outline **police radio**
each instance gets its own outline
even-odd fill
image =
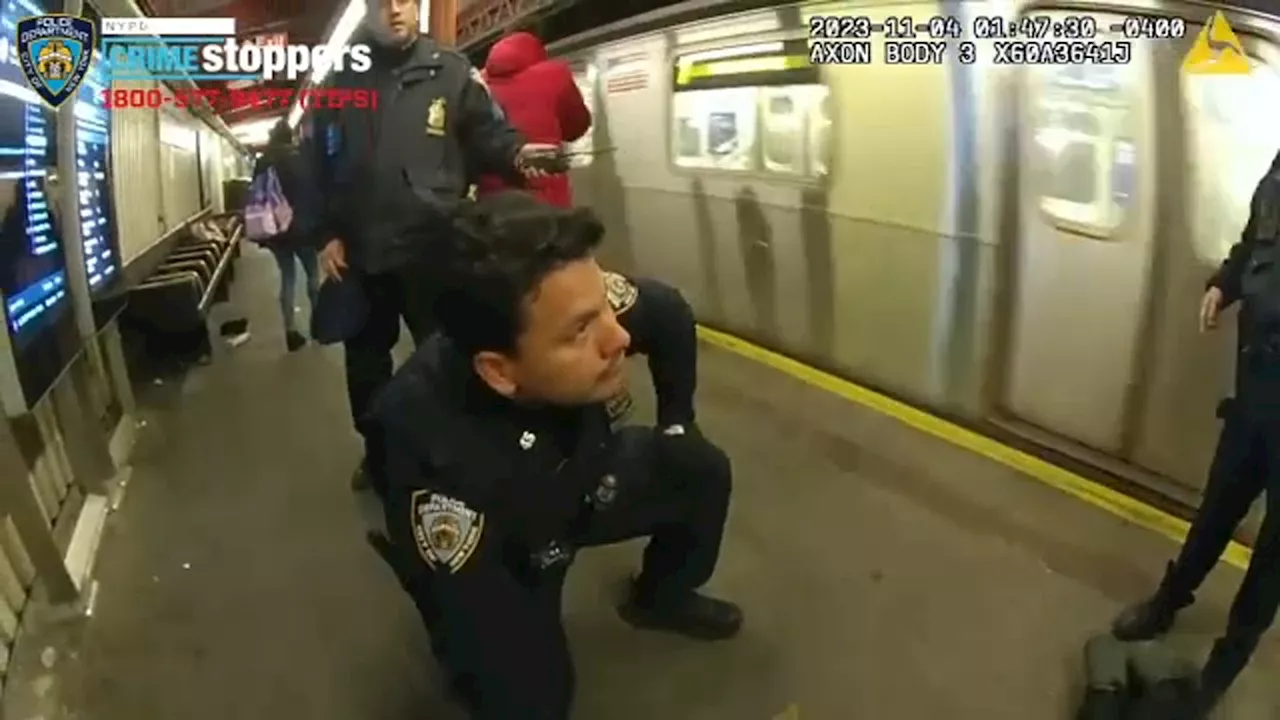
[[[522,156],[521,161],[524,166],[549,174],[560,174],[568,172],[572,166],[572,162],[575,157],[585,157],[614,152],[615,148],[611,147],[594,150],[565,150],[562,146],[554,145],[536,145],[525,152]]]

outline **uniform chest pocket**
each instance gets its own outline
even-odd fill
[[[566,540],[571,534],[571,527],[584,510],[587,498],[580,473],[566,465],[559,473],[541,472],[527,472],[508,480],[504,494],[504,505],[507,509],[506,517],[512,522],[512,534],[519,537],[522,544],[532,548],[541,547],[550,542]]]
[[[404,169],[404,176],[415,195],[424,200],[440,197],[460,197],[465,186],[466,168],[459,140],[460,128],[456,114],[442,84],[428,79],[407,85],[396,113],[397,131],[387,150]]]

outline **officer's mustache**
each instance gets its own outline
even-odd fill
[[[599,379],[602,381],[610,379],[622,371],[626,360],[625,350],[617,355],[606,367],[600,374]]]

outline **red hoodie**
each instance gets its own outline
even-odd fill
[[[509,123],[524,135],[528,142],[557,144],[575,141],[584,135],[591,125],[591,115],[569,68],[562,62],[549,59],[542,43],[533,34],[518,32],[499,40],[490,50],[484,72],[491,95],[506,115]],[[562,175],[527,180],[527,188],[547,203],[563,207],[572,207],[572,197],[567,175]],[[478,195],[495,192],[507,186],[499,176],[484,176],[478,182]]]

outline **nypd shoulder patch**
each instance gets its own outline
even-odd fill
[[[639,293],[638,287],[630,280],[624,276],[615,272],[605,271],[604,276],[605,284],[608,300],[615,314],[621,314],[627,312],[636,303]]]
[[[467,563],[477,549],[483,532],[484,516],[462,502],[444,495],[427,490],[419,490],[414,493],[411,500],[412,525],[415,542],[420,555],[426,563],[434,569],[455,573]]]

